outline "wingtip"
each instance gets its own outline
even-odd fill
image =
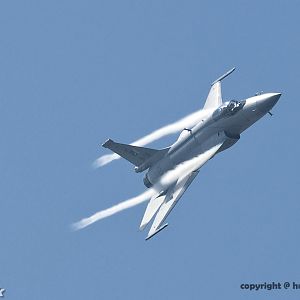
[[[107,139],[102,145],[102,147],[106,148],[110,147],[108,146],[112,144],[110,143],[113,143],[113,140],[111,139]]]
[[[139,228],[140,231],[143,231],[145,228],[147,224],[141,224]]]
[[[154,231],[154,232],[150,234],[150,231],[149,233],[147,237],[146,236],[145,240],[148,240],[161,231],[168,226],[168,223],[165,224],[158,229]]]

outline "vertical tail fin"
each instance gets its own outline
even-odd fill
[[[219,107],[222,103],[222,102],[221,81],[232,73],[235,69],[234,67],[223,75],[217,79],[211,84],[211,88],[205,103],[204,108],[204,109],[215,108]]]

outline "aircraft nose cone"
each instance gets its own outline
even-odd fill
[[[269,94],[265,94],[257,100],[257,108],[262,112],[266,113],[271,110],[278,101],[281,95],[281,93],[267,93]]]
[[[271,105],[274,106],[277,102],[281,96],[281,93],[272,93],[267,99],[266,101]]]

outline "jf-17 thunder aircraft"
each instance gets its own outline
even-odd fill
[[[221,81],[235,70],[235,67],[213,82],[204,106],[202,116],[198,123],[192,128],[184,128],[178,139],[174,144],[167,148],[159,150],[117,143],[110,139],[105,142],[102,146],[111,150],[127,160],[135,166],[135,172],[142,172],[148,170],[143,180],[146,187],[149,188],[154,187],[166,173],[184,162],[197,157],[191,171],[187,175],[186,173],[169,184],[164,186],[153,195],[148,204],[140,226],[141,231],[155,216],[154,221],[146,239],[146,240],[152,237],[166,227],[169,224],[163,224],[168,215],[186,190],[198,174],[201,167],[209,160],[219,153],[233,146],[240,138],[240,134],[266,114],[271,114],[270,111],[280,98],[281,93],[258,93],[254,96],[244,100],[234,100],[223,102],[221,91]]]

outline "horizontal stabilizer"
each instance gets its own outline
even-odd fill
[[[152,158],[160,158],[169,150],[167,149],[157,150],[149,148],[134,146],[126,144],[117,143],[110,139],[108,139],[102,146],[111,150],[127,160],[136,166],[140,166],[151,159],[152,162]]]

